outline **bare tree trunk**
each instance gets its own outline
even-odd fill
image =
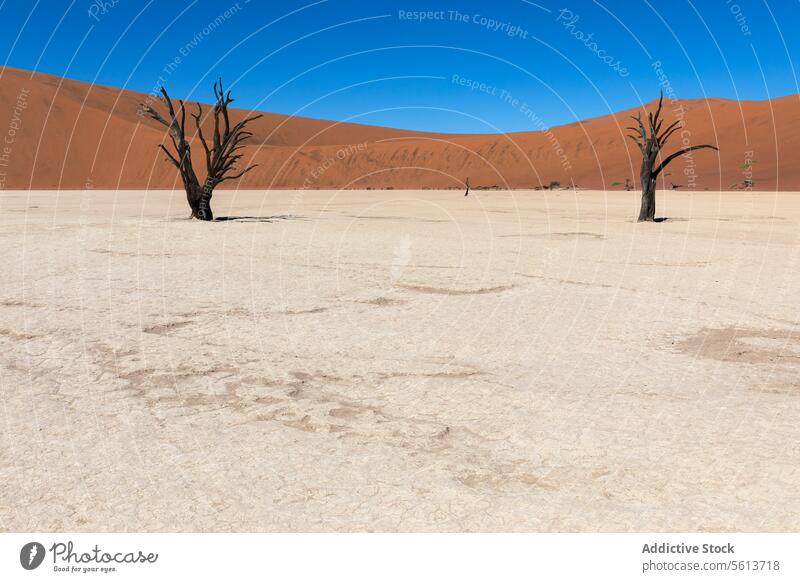
[[[202,187],[197,183],[190,183],[185,185],[187,200],[191,210],[191,217],[202,220],[201,211]]]
[[[197,204],[197,219],[209,221],[213,220],[213,214],[210,203],[213,193],[213,184],[207,179],[203,186],[198,186],[198,191],[196,196]]]
[[[661,156],[661,151],[668,139],[672,135],[682,127],[682,121],[678,120],[669,125],[662,131],[663,122],[661,115],[663,104],[663,91],[656,111],[648,114],[646,127],[640,113],[632,118],[637,122],[637,126],[627,128],[634,133],[627,136],[637,144],[643,156],[640,174],[642,193],[640,210],[638,222],[655,222],[655,216],[656,204],[655,197],[657,178],[668,164],[678,157],[695,150],[707,148],[717,150],[716,146],[705,144],[685,147],[664,158],[660,164],[656,165]]]
[[[650,168],[643,165],[641,174],[642,194],[640,211],[638,219],[639,222],[650,222],[655,221],[656,199],[655,200],[656,181],[655,177],[651,174]]]

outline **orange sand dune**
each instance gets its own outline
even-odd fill
[[[638,173],[638,149],[623,136],[633,109],[542,131],[489,135],[435,134],[266,113],[251,126],[254,136],[244,154],[259,166],[231,188],[437,188],[460,187],[468,176],[473,187],[536,188],[557,180],[563,185],[575,184],[582,188],[619,189],[626,178],[635,179]],[[8,118],[0,120],[4,148],[0,153],[0,189],[179,188],[176,173],[155,147],[166,137],[162,127],[138,114],[139,104],[154,99],[150,95],[10,68],[0,69],[0,109]],[[751,177],[756,190],[800,190],[800,168],[794,158],[800,147],[800,96],[796,95],[765,101],[734,101],[722,99],[690,99],[666,104],[668,122],[683,113],[687,143],[718,143],[720,153],[705,150],[673,162],[662,186],[689,189],[729,190]],[[676,133],[671,147],[679,147],[681,139]],[[235,119],[248,112],[235,110]],[[748,159],[756,162],[746,171]],[[196,168],[203,167],[199,154]]]

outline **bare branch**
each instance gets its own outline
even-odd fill
[[[156,121],[168,127],[170,126],[170,123],[159,114],[158,112],[148,105],[142,104],[142,111]]]
[[[221,179],[220,181],[237,179],[258,166],[258,164],[253,164],[241,172],[235,175],[231,176],[227,176]]]
[[[663,147],[671,136],[674,133],[681,129],[682,129],[682,124],[678,126],[673,128],[674,129],[669,130],[662,135],[659,139],[659,143],[661,144],[661,147]]]
[[[670,155],[656,168],[652,172],[654,176],[658,176],[668,164],[675,159],[692,151],[706,148],[716,150],[714,151],[719,151],[717,147],[709,144],[703,144],[701,145],[697,145],[684,148]]]
[[[202,113],[203,113],[201,105],[197,103],[197,114],[190,114],[194,117],[199,138],[204,149],[206,160],[207,172],[210,171],[212,165],[211,160],[211,152],[202,130]]]
[[[631,135],[626,135],[629,139],[633,140],[642,152],[644,152],[644,144],[642,144],[640,140],[635,136]]]
[[[659,142],[663,144],[665,140],[664,136],[668,134],[671,130],[676,129],[682,127],[682,120],[677,120],[669,125],[664,131],[658,138]]]
[[[163,144],[159,144],[158,148],[162,149],[172,163],[179,169],[181,168],[181,164],[178,161],[169,151]]]

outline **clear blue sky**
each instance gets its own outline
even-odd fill
[[[305,116],[434,131],[461,132],[522,131],[566,123],[627,108],[657,96],[659,82],[666,80],[677,96],[761,99],[798,93],[800,0],[601,0],[460,2],[378,1],[153,0],[0,0],[4,34],[0,36],[0,54],[5,65],[148,92],[162,79],[173,96],[209,101],[213,78],[222,75],[237,97],[237,106]],[[411,13],[432,10],[422,22]],[[651,64],[662,62],[661,78]]]

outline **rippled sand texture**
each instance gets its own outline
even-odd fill
[[[236,218],[212,224],[191,222],[180,192],[5,192],[0,198],[0,392],[3,418],[0,456],[0,530],[128,531],[638,531],[793,530],[800,529],[800,316],[800,194],[664,194],[659,201],[668,222],[635,225],[635,193],[474,192],[468,199],[456,191],[222,192],[215,198],[216,215]]]
[[[404,130],[338,121],[313,119],[267,112],[247,127],[254,135],[244,143],[243,159],[258,165],[234,184],[241,188],[331,189],[348,188],[464,188],[465,179],[478,186],[508,189],[542,187],[554,181],[589,188],[622,189],[625,178],[638,174],[640,151],[624,133],[632,115],[655,111],[658,102],[652,100],[639,107],[535,131],[489,134],[446,134]],[[25,94],[24,130],[14,136],[12,163],[4,165],[1,183],[6,188],[70,189],[75,188],[167,189],[180,187],[180,179],[157,146],[167,139],[163,125],[138,113],[142,103],[153,103],[153,95],[30,71],[0,66],[0,110],[11,112]],[[672,161],[668,184],[699,191],[742,188],[744,179],[753,179],[760,190],[795,190],[800,188],[800,166],[792,152],[800,151],[800,100],[795,93],[767,100],[689,99],[664,103],[665,128],[680,117],[691,132],[692,144],[720,144],[720,152],[702,151]],[[194,139],[195,168],[203,167],[202,146]],[[248,110],[230,109],[234,123],[252,113]],[[193,94],[207,99],[211,88],[207,86]],[[205,135],[212,135],[211,119],[206,119]],[[187,109],[195,111],[195,104],[187,102]],[[535,125],[530,109],[526,117]]]

